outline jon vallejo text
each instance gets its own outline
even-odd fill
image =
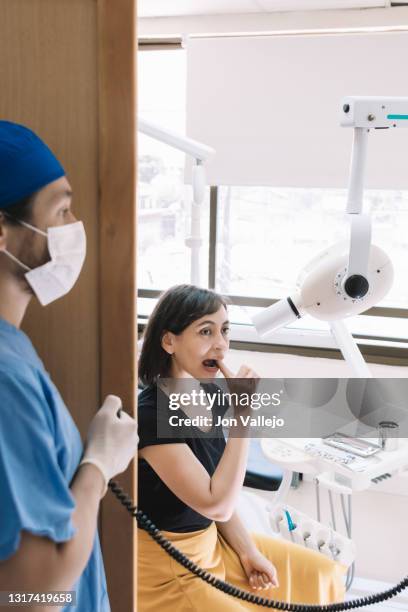
[[[248,415],[240,415],[238,417],[222,417],[218,415],[213,424],[212,416],[208,416],[198,415],[193,417],[189,417],[177,415],[173,415],[169,417],[169,425],[173,427],[188,427],[193,426],[201,428],[204,427],[218,426],[225,427],[236,427],[239,423],[246,427],[267,427],[271,428],[284,427],[285,423],[284,418],[274,416],[270,417],[266,417],[265,415],[258,415],[254,416]]]

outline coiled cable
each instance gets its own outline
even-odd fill
[[[408,576],[392,588],[382,592],[365,597],[338,603],[323,605],[290,603],[263,598],[246,591],[241,590],[234,586],[219,579],[195,564],[162,535],[160,531],[144,513],[135,506],[131,498],[119,487],[117,483],[111,480],[108,486],[120,502],[137,521],[139,526],[143,529],[174,559],[181,565],[212,586],[229,595],[260,606],[288,612],[338,612],[376,604],[394,597],[408,587]]]

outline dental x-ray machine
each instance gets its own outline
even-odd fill
[[[355,377],[370,378],[371,374],[353,338],[342,320],[348,317],[357,315],[378,303],[388,293],[393,281],[393,266],[387,254],[379,247],[371,244],[371,220],[369,214],[363,214],[363,188],[369,130],[408,127],[408,98],[374,97],[359,97],[349,96],[341,101],[341,126],[353,128],[354,134],[346,213],[350,216],[351,225],[350,242],[336,244],[320,253],[305,266],[298,276],[296,291],[293,295],[276,303],[253,317],[253,322],[259,334],[263,336],[294,321],[307,313],[318,319],[329,322],[332,333],[344,357]]]

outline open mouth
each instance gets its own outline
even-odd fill
[[[218,369],[217,361],[213,359],[206,359],[208,360],[204,360],[203,363],[204,367],[209,368]]]

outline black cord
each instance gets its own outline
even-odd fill
[[[362,598],[339,603],[324,605],[290,603],[263,598],[248,592],[244,591],[217,578],[195,564],[162,535],[160,531],[144,513],[134,505],[131,499],[112,479],[108,486],[122,504],[137,521],[140,527],[146,531],[168,554],[184,567],[212,586],[229,595],[261,606],[289,612],[335,612],[373,605],[392,598],[408,587],[408,576],[392,588],[382,592]]]

